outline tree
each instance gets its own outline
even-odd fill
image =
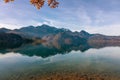
[[[46,0],[30,0],[30,3],[36,7],[37,9],[41,9],[39,8],[43,7],[44,4]],[[50,8],[54,8],[58,7],[59,2],[56,0],[47,0],[48,5]],[[15,0],[4,0],[5,3],[11,2]]]

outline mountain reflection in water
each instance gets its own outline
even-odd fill
[[[94,48],[98,49],[106,47],[114,47],[118,46],[119,48],[120,44],[116,44],[108,43],[107,44],[103,43],[95,43],[87,44],[89,43],[84,43],[80,45],[70,45],[62,44],[56,43],[58,44],[52,44],[45,42],[41,44],[35,44],[37,45],[33,44],[26,44],[19,47],[18,45],[18,48],[8,49],[4,49],[0,50],[1,55],[2,54],[5,54],[9,52],[19,53],[20,54],[30,56],[30,57],[35,56],[39,56],[43,58],[44,58],[58,54],[64,54],[68,53],[72,51],[79,51],[84,52],[88,50],[89,49]]]
[[[62,44],[62,45],[57,43],[55,44],[43,43],[41,44],[36,44],[38,45],[32,44],[28,44],[20,46],[22,47],[11,49],[5,49],[0,50],[0,80],[119,80],[120,78],[119,73],[120,75],[120,58],[119,54],[120,50],[119,44],[111,44],[113,43],[105,44],[100,43],[92,44],[94,43],[89,44],[85,43],[80,45],[70,45]]]

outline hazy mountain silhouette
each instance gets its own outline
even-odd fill
[[[0,28],[0,33],[12,31],[10,29],[2,28]]]

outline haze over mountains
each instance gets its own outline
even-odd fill
[[[11,29],[1,28],[0,31],[0,44],[4,45],[8,43],[9,42],[11,42],[10,46],[11,45],[13,44],[13,41],[15,45],[17,45],[19,41],[21,44],[25,43],[30,42],[34,41],[33,42],[37,40],[38,43],[38,41],[41,42],[41,41],[38,40],[42,40],[46,41],[46,44],[49,45],[51,44],[54,45],[59,48],[59,44],[62,45],[70,45],[75,46],[87,43],[87,44],[91,45],[93,44],[100,45],[96,43],[99,43],[97,42],[101,43],[108,44],[108,43],[113,45],[114,44],[119,44],[120,46],[120,36],[108,36],[100,34],[91,34],[83,30],[79,32],[73,32],[68,29],[61,28],[57,28],[47,25],[43,24],[45,25],[38,26],[36,27],[32,26],[24,27],[19,29],[9,30]],[[19,37],[19,38],[17,37],[18,35]],[[8,36],[11,35],[13,36]]]

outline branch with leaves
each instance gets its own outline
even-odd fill
[[[45,3],[46,0],[30,0],[30,3],[36,7],[38,9],[42,8]],[[47,0],[48,5],[50,8],[54,8],[58,7],[59,2],[56,0]],[[5,3],[11,2],[15,0],[4,0]]]

